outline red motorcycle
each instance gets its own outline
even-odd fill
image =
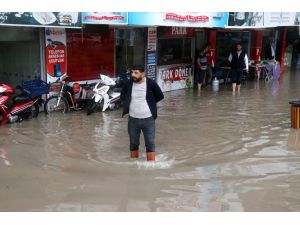
[[[5,125],[8,122],[13,123],[17,121],[21,121],[26,118],[37,117],[39,113],[39,106],[43,101],[39,95],[34,97],[20,86],[16,88],[21,90],[21,94],[19,94],[12,98],[9,98],[9,95],[14,94],[15,90],[9,86],[2,83],[0,83],[0,121],[1,125]]]

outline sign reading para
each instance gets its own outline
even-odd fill
[[[160,27],[158,31],[158,36],[162,38],[171,38],[176,37],[174,38],[194,37],[196,33],[194,28],[186,27]]]

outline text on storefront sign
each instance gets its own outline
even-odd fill
[[[207,16],[200,16],[184,15],[185,16],[173,13],[167,13],[165,16],[165,20],[171,20],[182,21],[199,22],[207,22],[209,21],[209,17]]]
[[[123,16],[122,16],[85,16],[85,20],[122,20],[123,22],[124,18]]]
[[[175,81],[184,79],[190,76],[192,76],[192,68],[190,67],[185,67],[187,68],[181,67],[173,67],[175,68],[170,68],[166,70],[160,70],[159,75],[165,81]]]

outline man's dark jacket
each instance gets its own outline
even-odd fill
[[[157,102],[161,101],[164,97],[163,93],[158,85],[155,81],[151,79],[146,77],[147,81],[146,100],[147,102],[153,117],[155,120],[157,117]],[[131,100],[133,83],[133,81],[131,78],[124,86],[121,93],[121,100],[123,104],[123,116],[129,113],[129,108]]]

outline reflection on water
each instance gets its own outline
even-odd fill
[[[220,85],[218,89],[211,87],[204,87],[200,94],[190,90],[175,91],[166,94],[166,99],[158,105],[159,115],[157,123],[157,162],[147,162],[142,140],[141,157],[137,160],[129,160],[127,126],[127,118],[121,118],[121,111],[109,111],[88,116],[83,112],[73,112],[55,117],[49,117],[42,114],[37,119],[9,125],[0,129],[0,211],[7,211],[300,211],[300,131],[290,128],[290,110],[288,100],[300,98],[300,74],[284,75],[283,81],[257,82],[247,82],[240,92],[232,95],[229,85]]]

